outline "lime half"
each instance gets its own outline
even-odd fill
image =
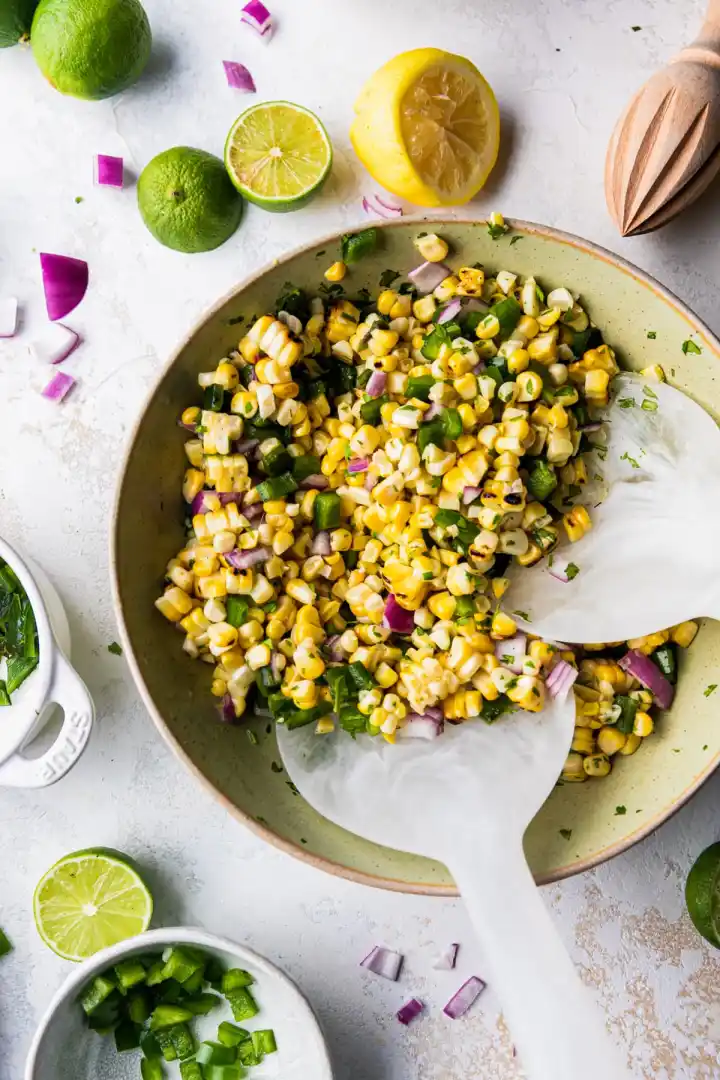
[[[100,950],[143,932],[148,928],[152,915],[153,903],[151,894],[127,856],[109,849],[92,849],[69,854],[57,862],[44,876],[36,887],[33,904],[36,927],[45,944],[62,958],[73,961],[82,961]]]
[[[699,933],[713,946],[720,948],[720,843],[715,843],[705,850],[699,857],[693,866],[687,880],[685,893],[687,908],[692,921]]]
[[[236,188],[250,201],[269,211],[284,212],[296,210],[307,203],[320,189],[330,172],[332,164],[332,146],[324,126],[312,112],[300,106],[284,101],[258,103],[241,115],[232,126],[225,145],[225,165]]]

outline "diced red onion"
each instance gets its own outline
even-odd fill
[[[62,362],[71,354],[80,342],[80,336],[65,325],[56,322],[48,324],[30,344],[30,351],[37,360],[54,365]]]
[[[241,20],[253,28],[262,36],[271,36],[273,27],[272,16],[270,12],[260,0],[250,0],[243,8],[241,14]]]
[[[193,517],[198,514],[204,514],[211,510],[213,500],[219,497],[216,492],[209,490],[203,489],[196,494],[191,503],[191,514]]]
[[[76,380],[71,376],[63,372],[58,372],[42,391],[42,396],[57,403],[61,402],[69,393],[76,384]]]
[[[315,535],[312,545],[312,554],[324,556],[330,555],[331,551],[330,532],[322,530]]]
[[[443,950],[438,957],[432,967],[437,970],[451,970],[455,968],[459,947],[459,943],[452,943]]]
[[[356,459],[351,459],[348,464],[348,473],[355,474],[366,472],[369,467],[369,460],[366,458],[360,458]]]
[[[368,395],[372,398],[376,398],[382,395],[385,391],[387,380],[387,374],[380,371],[374,371],[370,377],[365,389]]]
[[[272,557],[272,550],[267,547],[261,546],[256,548],[243,550],[237,549],[224,555],[227,561],[234,569],[244,570],[265,562]]]
[[[487,369],[484,361],[479,361],[472,369],[472,373],[477,376]]]
[[[417,999],[413,998],[403,1005],[396,1015],[399,1022],[406,1026],[422,1012],[424,1008],[424,1004]]]
[[[197,424],[191,424],[183,422],[181,418],[177,422],[178,426],[187,431],[192,433],[196,433]]]
[[[672,703],[676,690],[650,658],[637,650],[631,649],[618,662],[621,668],[637,679],[648,690],[653,694],[655,704],[662,709],[668,709]]]
[[[396,735],[400,738],[418,738],[432,740],[444,733],[444,719],[437,720],[435,717],[425,714],[410,713],[406,718],[407,722],[403,727],[396,730]]]
[[[256,449],[259,444],[259,439],[246,439],[236,441],[234,445],[234,452],[241,454],[247,454]]]
[[[242,492],[215,492],[222,506],[226,506],[231,503],[233,503],[237,505],[242,503],[244,496]]]
[[[519,632],[510,638],[495,642],[495,657],[515,674],[520,674],[522,670],[522,660],[526,653],[527,637],[525,633]]]
[[[51,321],[56,321],[71,312],[82,300],[87,289],[89,277],[88,265],[85,261],[65,256],[41,252],[40,256],[43,284],[48,315]]]
[[[442,406],[435,402],[433,402],[430,407],[425,413],[423,417],[423,421],[429,421],[439,416],[442,410]]]
[[[223,696],[220,708],[221,718],[223,722],[232,724],[236,722],[237,718],[235,707],[231,695],[227,693]]]
[[[603,426],[602,422],[596,421],[597,422],[592,422],[582,425],[578,425],[578,431],[585,434],[595,433],[601,430]]]
[[[264,511],[262,503],[256,503],[249,506],[242,505],[242,513],[249,522],[253,523],[258,521],[263,515]]]
[[[321,474],[311,474],[299,482],[299,488],[306,490],[314,489],[319,490],[323,490],[329,486],[329,482],[328,478]]]
[[[401,953],[376,945],[369,954],[361,961],[360,965],[375,974],[392,981],[397,981],[404,958]]]
[[[392,219],[402,217],[403,211],[401,207],[397,205],[392,205],[378,195],[374,195],[363,197],[362,204],[364,211],[369,215],[375,215],[384,219]]]
[[[457,1019],[463,1016],[486,988],[486,983],[477,976],[471,976],[444,1007],[443,1012],[452,1019]]]
[[[383,625],[392,631],[403,634],[410,634],[414,631],[415,625],[413,612],[405,609],[399,604],[393,594],[389,594],[384,608]]]
[[[454,299],[445,306],[440,315],[436,320],[439,325],[454,320],[461,311],[462,309],[462,301],[459,299]]]
[[[416,287],[419,293],[423,294],[427,294],[431,292],[441,284],[452,272],[445,264],[439,263],[425,262],[407,274],[408,278]]]
[[[326,639],[325,643],[330,659],[335,662],[342,662],[345,658],[344,654],[339,645],[341,635],[332,635]]]
[[[424,715],[429,716],[438,721],[442,721],[444,717],[443,709],[439,706],[427,706]]]
[[[553,555],[552,565],[548,565],[548,571],[551,576],[564,583],[568,583],[571,579],[567,572],[570,565],[570,560],[558,554]]]
[[[117,188],[123,188],[123,158],[121,157],[99,154],[95,156],[95,183],[99,186],[109,186]]]
[[[240,90],[246,93],[252,93],[256,92],[256,85],[250,72],[246,66],[240,63],[232,61],[223,61],[223,65],[228,85],[232,88]]]
[[[17,324],[18,302],[17,297],[5,297],[0,299],[0,338],[11,338],[16,334]]]
[[[552,698],[564,698],[568,693],[576,680],[578,676],[578,670],[572,665],[563,660],[559,660],[555,665],[546,680],[546,689]]]
[[[277,652],[273,652],[271,658],[271,670],[273,677],[276,682],[280,682],[284,668],[281,663],[282,655]]]
[[[463,505],[469,505],[482,494],[482,487],[468,486],[463,489],[462,499]]]
[[[369,472],[366,474],[364,486],[366,490],[372,490],[378,482],[378,475],[374,472]]]

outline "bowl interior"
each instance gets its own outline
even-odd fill
[[[138,1080],[142,1055],[139,1050],[117,1053],[112,1035],[99,1035],[89,1029],[77,999],[94,977],[119,960],[127,957],[161,952],[166,945],[183,942],[204,948],[230,967],[242,967],[253,975],[256,981],[252,989],[260,1009],[258,1017],[241,1025],[249,1029],[273,1028],[279,1049],[251,1071],[258,1079],[280,1077],[284,1080],[333,1080],[322,1033],[310,1007],[295,985],[278,969],[258,955],[233,943],[198,932],[161,930],[151,932],[95,957],[71,975],[52,1003],[28,1060],[26,1080],[130,1080]],[[219,1022],[234,1021],[229,1007],[225,1003],[205,1017],[197,1017],[191,1026],[196,1038],[215,1040]]]
[[[339,254],[339,238],[331,238],[292,256],[241,287],[210,312],[173,358],[152,394],[134,434],[119,487],[114,538],[115,593],[131,664],[146,703],[162,731],[189,766],[221,796],[229,807],[271,841],[327,869],[376,885],[413,891],[453,893],[453,885],[445,868],[434,862],[366,842],[321,818],[294,792],[286,774],[271,767],[279,758],[273,733],[265,720],[253,719],[235,728],[220,724],[209,689],[211,674],[207,665],[190,662],[181,649],[179,635],[154,611],[153,602],[162,590],[164,567],[182,546],[185,509],[181,496],[185,436],[175,423],[184,407],[198,402],[197,372],[211,369],[236,342],[253,316],[271,309],[287,281],[316,289],[325,269]],[[379,251],[353,268],[345,283],[349,295],[364,287],[376,293],[383,269],[405,272],[419,262],[412,240],[419,231],[435,229],[450,241],[456,265],[479,263],[490,269],[534,275],[545,288],[564,285],[577,293],[626,368],[637,370],[658,362],[670,381],[720,417],[720,387],[716,379],[720,345],[698,320],[655,282],[608,253],[566,234],[516,221],[502,239],[493,242],[483,222],[386,223]],[[720,727],[715,721],[715,700],[703,696],[720,654],[720,626],[709,622],[683,659],[676,703],[634,757],[617,760],[611,776],[603,780],[558,787],[529,829],[525,848],[538,881],[552,880],[589,867],[624,848],[656,827],[703,781],[720,759]],[[683,342],[692,337],[702,352],[683,353]],[[248,730],[255,730],[259,745],[250,744]]]

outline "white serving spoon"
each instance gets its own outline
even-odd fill
[[[630,1072],[606,1032],[602,1016],[579,977],[537,890],[524,856],[522,842],[526,828],[554,787],[570,746],[576,716],[572,694],[569,700],[550,702],[541,714],[518,712],[488,725],[480,720],[449,728],[435,741],[402,739],[392,746],[380,738],[360,737],[354,740],[342,731],[318,737],[312,727],[291,731],[277,725],[278,741],[286,770],[306,800],[331,821],[374,842],[437,859],[449,868],[467,905],[486,958],[487,978],[500,999],[528,1080],[629,1080]]]
[[[580,541],[559,548],[550,567],[547,560],[530,568],[514,567],[504,607],[528,613],[528,620],[518,620],[531,633],[564,642],[585,643],[621,641],[641,636],[702,615],[720,619],[720,503],[716,497],[720,484],[720,431],[712,417],[689,397],[667,385],[623,373],[613,381],[613,403],[608,411],[608,448],[597,465],[604,478],[607,493],[598,507],[590,509],[594,527]],[[553,576],[569,559],[579,570],[566,584]]]

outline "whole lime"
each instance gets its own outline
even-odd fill
[[[38,0],[0,0],[0,48],[12,46],[23,40],[28,38],[33,16]]]
[[[243,200],[232,184],[222,161],[210,153],[190,147],[175,147],[158,155],[148,163],[138,179],[138,204],[144,223],[156,239],[166,246],[183,253],[195,253],[211,250],[223,244],[237,229],[243,213]]]
[[[31,42],[35,58],[43,74],[58,91],[83,99],[98,100],[112,96],[132,85],[142,73],[150,56],[152,36],[147,16],[139,0],[40,0],[31,26]]]

